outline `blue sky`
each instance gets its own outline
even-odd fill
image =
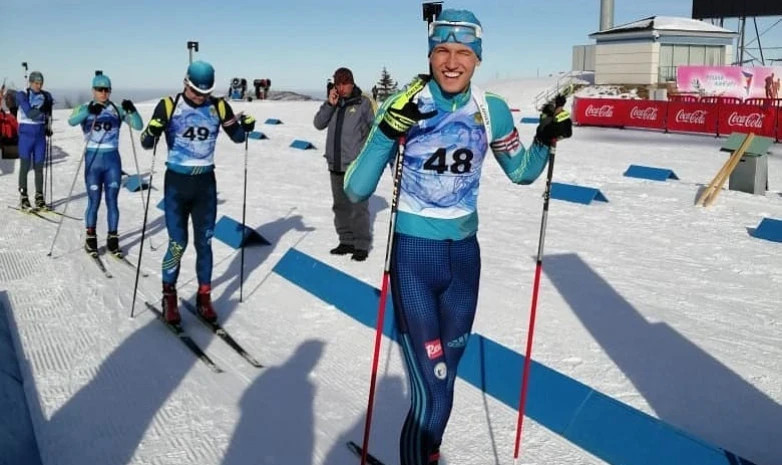
[[[321,89],[339,65],[352,68],[358,84],[368,89],[378,78],[383,65],[401,84],[417,73],[426,71],[426,30],[419,0],[384,2],[364,0],[293,0],[268,2],[236,0],[231,2],[162,0],[158,1],[29,0],[1,0],[0,13],[4,25],[0,29],[0,79],[7,76],[18,85],[22,80],[22,60],[44,73],[47,88],[89,88],[94,69],[101,69],[112,78],[114,88],[178,88],[187,66],[187,40],[199,40],[201,48],[198,57],[212,63],[216,67],[218,84],[227,87],[231,77],[270,78],[274,89],[303,90]],[[445,7],[472,9],[484,25],[484,60],[475,78],[479,82],[569,70],[572,45],[590,43],[587,35],[599,29],[599,0],[505,0],[455,1],[445,1]],[[654,15],[690,16],[691,4],[688,0],[616,0],[615,25]],[[766,44],[782,46],[782,24],[763,37]],[[759,20],[761,31],[777,18]],[[736,20],[725,25],[736,30]],[[773,51],[773,57],[782,57],[782,51]]]

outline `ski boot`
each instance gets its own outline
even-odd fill
[[[32,209],[32,207],[28,197],[26,189],[20,188],[19,190],[20,198],[20,202],[19,207],[21,210],[28,211]]]
[[[119,259],[123,258],[123,254],[118,244],[118,236],[117,231],[109,231],[107,237],[107,250],[117,258]]]
[[[86,252],[93,257],[98,257],[98,251],[97,238],[95,228],[87,228],[86,233],[85,245],[84,247]]]
[[[199,287],[196,300],[196,308],[200,316],[205,320],[211,322],[217,322],[217,315],[212,305],[210,296],[211,288],[210,284],[201,284]]]
[[[437,447],[434,452],[433,452],[429,455],[428,464],[429,465],[438,465],[439,463],[440,453],[439,446],[437,446]]]
[[[178,309],[176,286],[172,283],[163,283],[163,291],[162,304],[163,318],[165,322],[171,325],[177,325],[181,322],[181,318]]]
[[[44,199],[44,195],[40,192],[36,192],[35,197],[35,209],[38,210],[46,210],[48,209]]]

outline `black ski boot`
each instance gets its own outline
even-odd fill
[[[86,235],[85,245],[84,247],[86,252],[93,257],[97,257],[98,253],[97,238],[95,228],[87,228]]]
[[[40,192],[36,192],[35,197],[35,208],[38,210],[46,210],[47,206],[45,202],[43,193]]]
[[[31,204],[28,197],[26,189],[19,188],[20,200],[20,209],[27,211],[31,210],[32,208]]]
[[[122,258],[123,254],[119,247],[118,242],[118,236],[117,231],[109,231],[107,237],[107,250],[118,258]]]

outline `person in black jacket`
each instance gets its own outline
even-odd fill
[[[367,258],[371,241],[368,202],[351,203],[345,195],[343,188],[345,172],[348,166],[358,155],[370,131],[374,117],[374,107],[370,98],[362,94],[360,88],[355,85],[352,73],[349,69],[344,67],[336,70],[334,74],[334,85],[328,88],[328,98],[320,108],[314,118],[314,126],[319,130],[328,128],[325,155],[330,173],[333,200],[334,222],[339,241],[338,247],[330,250],[332,254],[341,255],[352,254],[352,260],[362,261]]]

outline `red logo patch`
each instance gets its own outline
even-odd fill
[[[443,354],[442,344],[439,338],[425,343],[425,348],[429,359],[435,359],[441,357]]]

